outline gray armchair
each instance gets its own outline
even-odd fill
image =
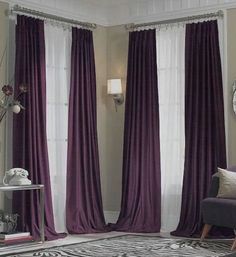
[[[212,226],[217,226],[231,228],[235,230],[236,230],[236,199],[232,199],[218,198],[216,197],[218,193],[219,183],[219,177],[213,176],[211,185],[209,195],[207,198],[202,201],[202,213],[204,225],[203,231],[201,236],[201,240],[203,240],[208,234]],[[232,250],[236,248],[236,237],[235,239],[232,246]],[[236,171],[236,167],[233,167],[228,170],[232,171]]]

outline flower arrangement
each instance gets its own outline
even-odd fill
[[[0,95],[0,122],[1,122],[9,109],[11,109],[13,113],[18,113],[22,110],[20,109],[25,109],[20,103],[19,98],[21,95],[27,92],[27,87],[25,84],[21,84],[19,87],[19,94],[14,98],[13,94],[14,92],[13,87],[9,84],[7,84],[2,87],[2,94],[3,92],[2,98]],[[7,43],[6,45],[2,55],[0,59],[0,71],[5,58],[7,53]],[[11,82],[13,79],[12,77],[12,79]]]
[[[21,110],[22,108],[24,111],[25,107],[20,104],[19,97],[23,94],[27,92],[27,87],[25,84],[21,84],[19,87],[19,93],[14,99],[13,94],[14,91],[12,86],[10,85],[4,85],[2,88],[3,96],[0,101],[0,122],[1,122],[9,109],[10,109],[15,113],[19,113]]]

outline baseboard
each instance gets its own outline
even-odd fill
[[[106,223],[116,223],[117,219],[118,219],[119,213],[118,211],[104,211],[104,214]]]

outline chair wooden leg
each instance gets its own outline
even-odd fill
[[[236,248],[236,237],[232,245],[231,250],[235,250]]]
[[[204,239],[208,234],[212,226],[213,225],[205,224],[203,230],[200,240],[201,241],[205,240]]]

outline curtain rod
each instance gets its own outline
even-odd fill
[[[224,16],[224,12],[221,10],[218,11],[213,13],[209,13],[198,15],[184,17],[173,19],[164,20],[160,21],[146,23],[134,24],[129,24],[125,25],[126,29],[129,30],[134,30],[143,27],[155,26],[162,25],[166,25],[174,23],[186,22],[196,20],[219,17],[223,17]]]
[[[15,13],[32,15],[33,16],[44,19],[47,19],[60,22],[65,23],[76,26],[80,26],[84,28],[90,29],[94,29],[98,26],[96,24],[92,23],[83,22],[75,20],[62,17],[50,14],[48,14],[43,12],[37,11],[23,7],[22,7],[18,5],[15,5],[11,8],[10,13],[10,14],[14,14]]]

